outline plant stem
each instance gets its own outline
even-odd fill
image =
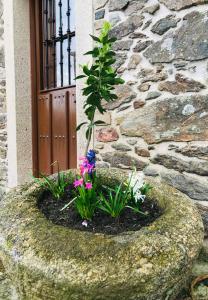
[[[94,122],[95,114],[95,108],[92,114],[92,116],[90,122],[89,129],[90,127],[89,133],[88,140],[87,138],[87,143],[85,151],[85,156],[87,156],[88,151],[90,144],[92,136],[93,128],[94,130],[94,124],[93,126]]]
[[[89,137],[88,138],[86,147],[85,152],[85,156],[87,156],[88,151],[91,140],[91,133],[89,133]]]

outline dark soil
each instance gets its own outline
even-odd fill
[[[53,198],[49,192],[45,192],[41,198],[38,202],[38,206],[47,219],[51,220],[54,224],[59,225],[70,228],[83,231],[87,231],[97,233],[111,234],[115,235],[123,232],[130,231],[136,231],[140,229],[145,226],[147,226],[159,217],[162,213],[160,209],[157,204],[147,199],[143,203],[141,208],[142,212],[147,214],[145,216],[141,214],[133,212],[131,209],[126,208],[120,217],[116,219],[98,210],[95,215],[92,221],[85,221],[83,226],[83,221],[73,206],[73,205],[69,207],[62,211],[61,210],[66,204],[70,202],[69,196],[64,197],[64,199],[58,200]]]

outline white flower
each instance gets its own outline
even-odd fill
[[[88,223],[85,219],[82,223],[82,226],[87,227],[88,227]]]
[[[145,197],[145,195],[142,195],[140,189],[143,187],[144,183],[144,176],[142,172],[137,172],[135,171],[129,174],[129,178],[128,183],[133,190],[133,192],[136,204],[139,200],[144,201]]]

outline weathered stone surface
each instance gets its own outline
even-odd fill
[[[184,155],[184,156],[193,157],[198,157],[202,159],[207,159],[208,161],[208,146],[189,145],[181,148],[177,148],[176,151],[178,153],[180,153]]]
[[[122,106],[118,108],[117,112],[120,112],[126,110],[132,106],[130,105],[124,105],[126,106]]]
[[[129,4],[129,0],[110,0],[109,7],[109,11],[121,10],[123,9]]]
[[[133,49],[134,52],[140,52],[144,50],[152,44],[152,41],[148,40],[144,41],[138,41],[138,42],[134,48]]]
[[[149,92],[146,97],[146,100],[150,100],[155,99],[161,96],[161,93],[156,91],[152,91],[154,92]]]
[[[203,239],[203,227],[201,218],[197,209],[189,199],[171,187],[153,180],[148,181],[154,188],[150,194],[150,200],[154,199],[164,210],[163,215],[150,225],[136,232],[123,233],[118,236],[88,233],[58,226],[47,220],[37,208],[37,199],[44,190],[34,185],[26,185],[9,193],[5,199],[0,202],[0,234],[1,238],[0,253],[7,272],[18,292],[20,299],[51,299],[61,300],[70,298],[72,300],[82,299],[89,300],[107,299],[112,300],[118,299],[122,300],[133,299],[164,300],[168,294],[169,300],[175,300],[177,294],[183,287],[202,245]],[[97,174],[99,182],[111,187],[127,179],[128,173],[115,169],[98,169]]]
[[[158,3],[157,4],[149,6],[145,8],[144,8],[143,12],[144,12],[154,15],[156,12],[157,11],[159,10],[160,6]]]
[[[100,33],[101,28],[102,28],[105,21],[104,19],[99,19],[101,20],[97,20],[94,22],[94,26],[95,30],[99,32]]]
[[[108,163],[104,162],[96,162],[96,168],[110,168],[110,165]]]
[[[116,54],[116,62],[114,63],[114,67],[115,69],[119,69],[125,62],[127,58],[127,54],[126,53],[122,53],[118,52]]]
[[[141,11],[141,9],[146,5],[144,4],[148,1],[146,0],[141,0],[131,1],[132,0],[128,1],[130,2],[128,6],[127,6],[125,10],[125,14],[128,16],[132,15]]]
[[[95,148],[100,150],[105,148],[103,147],[106,146],[102,143],[98,143],[100,144],[96,144]]]
[[[0,147],[0,158],[2,159],[6,159],[7,155],[7,149],[4,145],[4,147]]]
[[[175,81],[168,81],[160,83],[158,88],[159,88],[160,91],[167,91],[175,95],[177,95],[181,93],[192,92],[198,92],[202,89],[205,89],[206,87],[205,85],[199,82],[192,79],[187,78],[181,74],[176,74],[175,79]]]
[[[151,85],[148,83],[145,83],[141,84],[139,87],[138,85],[138,90],[142,92],[145,92],[149,90]]]
[[[131,169],[135,167],[136,169],[141,171],[142,170],[147,166],[147,163],[144,162],[127,154],[120,152],[108,152],[104,153],[101,153],[101,155],[104,161],[110,163],[111,167],[114,167],[124,169]]]
[[[98,112],[96,112],[95,115],[95,122],[98,121],[102,121],[107,125],[111,125],[111,113],[109,112],[104,112],[104,114],[102,114]],[[104,124],[100,125],[96,127],[104,126]]]
[[[146,103],[146,101],[144,100],[136,100],[138,101],[134,101],[133,105],[135,110],[136,109],[143,107]]]
[[[114,148],[116,150],[126,152],[126,151],[130,151],[133,149],[129,146],[121,143],[115,143],[111,145],[113,149]]]
[[[127,142],[128,144],[133,146],[137,144],[137,139],[128,139]]]
[[[102,8],[106,5],[109,0],[95,0],[94,2],[94,6],[95,10]]]
[[[193,95],[195,96],[176,98],[170,98],[158,101],[126,115],[123,117],[123,121],[120,126],[121,133],[128,136],[134,136],[143,137],[149,144],[158,143],[164,141],[187,141],[208,140],[208,114],[201,116],[201,113],[208,111],[208,96]],[[190,116],[185,115],[183,111],[187,105],[191,105],[195,108],[195,112]]]
[[[144,56],[150,60],[150,62],[155,63],[165,62],[168,63],[174,61],[172,60],[181,59],[191,61],[199,60],[203,59],[208,58],[208,38],[207,40],[208,32],[208,17],[207,19],[208,12],[204,13],[196,12],[192,12],[184,17],[182,26],[177,30],[175,32],[167,33],[161,41],[157,41],[152,45],[144,52]]]
[[[150,72],[149,75],[144,76],[142,80],[141,81],[142,83],[149,82],[156,82],[166,80],[168,77],[167,72],[166,72],[160,71],[162,72],[154,72],[156,73]]]
[[[115,26],[120,20],[121,22],[121,19],[118,13],[113,13],[115,14],[110,14],[109,19],[109,20],[112,26]]]
[[[142,28],[142,30],[144,30],[148,28],[152,23],[152,20],[148,20],[144,25]]]
[[[179,10],[187,8],[193,6],[197,5],[202,4],[208,3],[208,1],[206,0],[158,0],[162,3],[166,5],[169,9],[178,11]]]
[[[178,61],[180,62],[177,62],[173,64],[174,66],[177,70],[187,70],[187,64],[189,63],[182,61]]]
[[[143,173],[144,171],[145,176],[148,176],[155,177],[159,176],[159,172],[158,172],[157,168],[156,168],[153,166],[148,166],[144,169]]]
[[[141,78],[145,78],[147,76],[154,74],[154,69],[148,68],[141,68],[138,74],[138,77]]]
[[[121,51],[125,50],[129,50],[133,42],[132,40],[124,40],[122,41],[118,41],[113,44],[113,50],[116,51],[123,50]]]
[[[198,159],[193,159],[185,160],[182,158],[174,155],[166,154],[158,154],[151,159],[153,163],[162,165],[169,169],[173,169],[182,172],[184,172],[196,174],[203,176],[207,176],[208,174],[208,161],[202,161]]]
[[[3,114],[0,114],[0,129],[5,129],[6,127],[7,115],[5,113],[1,113]]]
[[[142,59],[140,55],[138,54],[132,54],[129,61],[128,66],[127,65],[128,70],[135,69],[136,69],[136,68],[141,61]]]
[[[0,269],[0,299],[5,300],[18,300],[18,296],[17,296],[15,288],[12,285],[12,283],[6,274],[5,271],[2,266]]]
[[[140,156],[145,157],[150,157],[150,151],[149,153],[148,149],[143,148],[139,146],[138,146],[136,147],[135,148],[135,153]]]
[[[143,22],[143,16],[139,15],[134,15],[130,17],[127,20],[120,23],[114,27],[113,28],[111,31],[111,36],[115,36],[118,38],[116,39],[120,39],[125,36],[126,36],[131,33],[135,31],[138,28],[142,26]]]
[[[164,181],[186,194],[191,198],[197,200],[204,201],[208,201],[208,184],[207,180],[202,177],[194,175],[183,173],[185,174],[182,174],[176,171],[172,171],[169,170],[160,172],[160,175]]]
[[[112,110],[121,106],[122,104],[130,102],[132,99],[136,98],[136,94],[132,89],[130,86],[125,84],[126,85],[120,85],[115,88],[115,93],[118,97],[119,98],[115,101],[105,104],[104,107],[109,110]]]
[[[132,33],[129,35],[129,38],[136,39],[146,39],[147,37],[144,33],[140,32],[136,32],[136,31]]]
[[[100,129],[96,131],[96,137],[97,141],[102,142],[108,142],[117,141],[119,138],[119,136],[116,130],[117,129],[111,128],[102,128],[104,129]]]
[[[154,24],[151,30],[154,33],[158,33],[156,34],[162,35],[170,29],[173,28],[177,27],[177,25],[180,20],[179,18],[175,18],[175,16],[174,15],[170,15],[166,17],[161,19]]]
[[[133,86],[137,83],[137,81],[131,80],[130,80],[126,82],[128,85]]]
[[[103,19],[105,15],[105,9],[101,9],[103,10],[96,11],[95,14],[95,20]]]

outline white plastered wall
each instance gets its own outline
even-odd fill
[[[6,73],[7,104],[8,150],[8,186],[12,187],[25,181],[30,179],[32,170],[32,127],[31,120],[32,116],[31,109],[31,78],[30,55],[30,30],[29,7],[29,0],[4,0],[5,39],[5,51]]]

